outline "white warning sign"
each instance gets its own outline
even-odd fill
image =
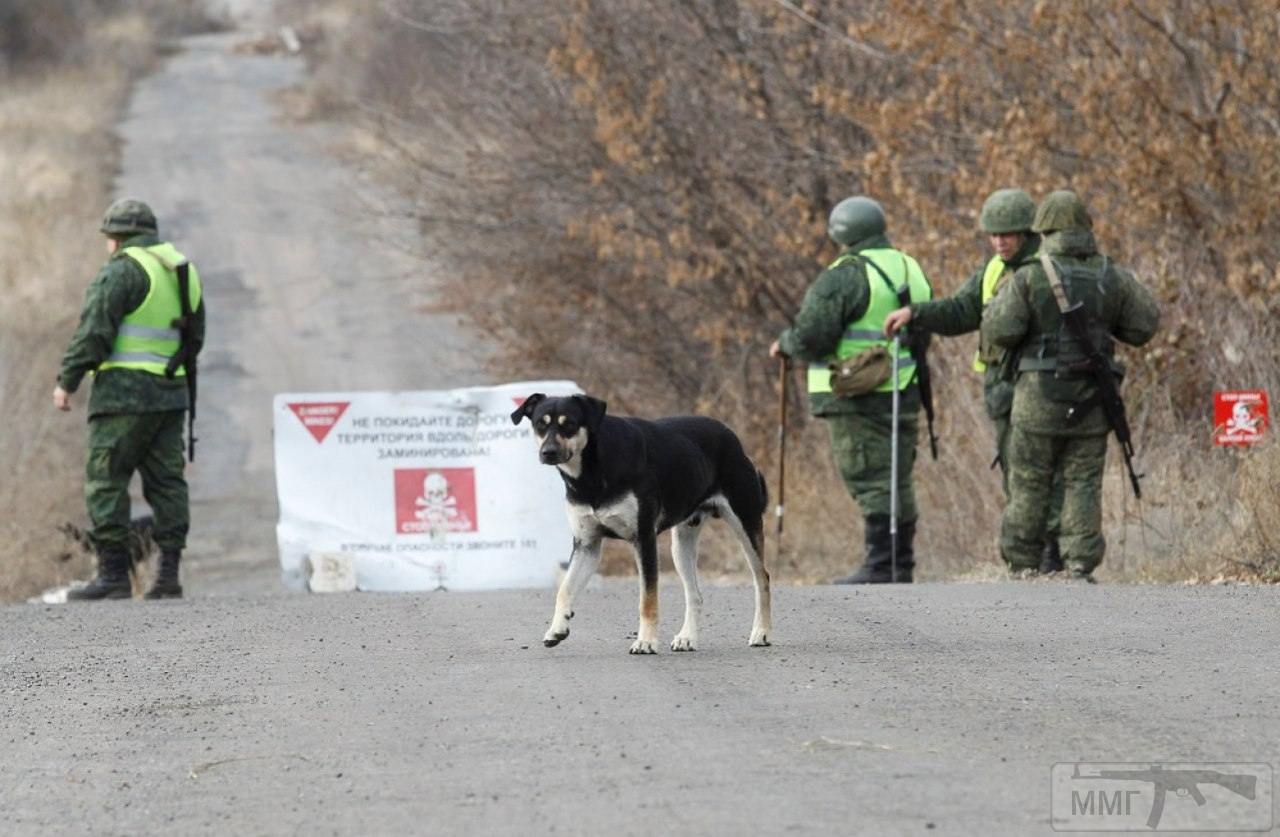
[[[364,590],[471,590],[554,585],[558,564],[570,554],[571,538],[563,510],[563,485],[555,469],[539,464],[529,424],[513,425],[509,415],[531,392],[565,395],[582,391],[571,381],[542,381],[446,391],[280,394],[274,400],[275,465],[280,514],[277,532],[284,581],[289,587],[306,588],[307,556],[339,552],[354,559],[357,588]]]

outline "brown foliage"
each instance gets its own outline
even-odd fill
[[[1130,354],[1129,393],[1138,436],[1152,469],[1150,514],[1171,520],[1156,543],[1161,555],[1181,549],[1177,521],[1189,508],[1185,479],[1236,467],[1207,448],[1209,394],[1215,387],[1276,387],[1279,229],[1269,206],[1280,184],[1280,63],[1271,48],[1280,25],[1269,3],[1126,0],[1078,4],[895,0],[864,2],[573,0],[360,0],[336,4],[349,15],[318,63],[323,97],[356,111],[398,180],[415,197],[428,247],[451,268],[445,281],[459,308],[484,327],[510,375],[569,375],[625,412],[697,411],[724,417],[742,431],[762,465],[768,462],[777,389],[763,349],[794,313],[807,284],[834,252],[822,233],[832,203],[863,190],[884,202],[895,242],[918,257],[942,293],[956,286],[987,257],[975,228],[979,203],[995,187],[1018,184],[1037,194],[1073,187],[1091,202],[1104,251],[1137,270],[1164,302],[1165,328],[1148,351]],[[944,343],[937,355],[943,460],[919,464],[928,568],[952,570],[995,559],[990,544],[1001,501],[976,382],[966,370],[973,338]],[[807,425],[792,479],[797,574],[816,577],[858,556],[852,510],[827,462],[822,427]],[[1108,526],[1122,536],[1134,527],[1118,512]],[[1193,501],[1223,507],[1210,489]]]

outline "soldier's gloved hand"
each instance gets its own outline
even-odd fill
[[[53,399],[54,405],[58,410],[67,411],[71,410],[70,399],[70,394],[58,384],[53,392]]]
[[[786,358],[787,356],[781,349],[779,340],[775,340],[770,346],[769,351],[769,356],[772,358]]]
[[[909,323],[912,318],[912,312],[910,307],[902,307],[888,314],[885,321],[884,332],[886,335],[892,337],[896,332]]]

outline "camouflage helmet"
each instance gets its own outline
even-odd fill
[[[828,234],[831,239],[843,245],[848,246],[886,231],[886,219],[882,208],[878,202],[866,196],[854,196],[841,201],[831,211],[828,224]]]
[[[1040,203],[1031,228],[1035,233],[1048,233],[1060,230],[1073,229],[1083,229],[1088,230],[1092,228],[1092,220],[1087,208],[1083,202],[1072,190],[1059,190],[1051,193]]]
[[[110,236],[147,233],[156,234],[158,230],[157,220],[150,207],[143,201],[130,198],[123,198],[112,203],[104,213],[100,232]]]
[[[1008,188],[995,191],[987,198],[982,207],[980,218],[981,229],[988,234],[1025,233],[1031,229],[1036,210],[1036,205],[1028,193],[1022,189]]]

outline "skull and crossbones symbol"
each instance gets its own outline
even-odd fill
[[[458,520],[457,498],[451,495],[447,479],[440,473],[433,472],[426,475],[423,481],[422,496],[415,499],[415,506],[419,507],[414,513],[415,518],[434,525],[453,523]]]

